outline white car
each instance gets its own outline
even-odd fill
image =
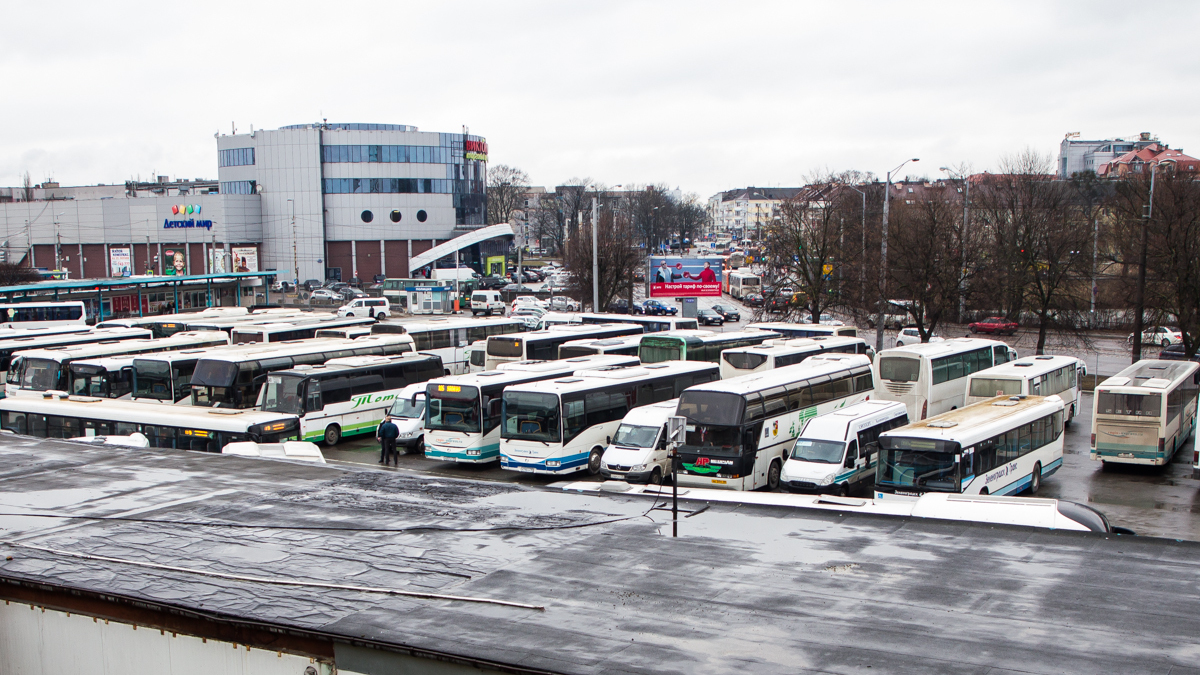
[[[385,298],[358,298],[341,307],[337,311],[338,317],[349,317],[364,316],[372,318],[380,317],[385,319],[390,313],[390,302]]]
[[[323,288],[318,288],[311,292],[310,300],[339,301],[339,302],[344,298],[341,294],[332,290]]]
[[[576,312],[581,311],[582,307],[580,302],[566,296],[555,296],[550,299],[548,304],[550,311],[569,312]]]
[[[1156,326],[1146,329],[1142,334],[1142,344],[1154,344],[1165,348],[1173,344],[1177,344],[1182,343],[1182,334],[1177,328],[1171,327]],[[1133,332],[1127,336],[1127,344],[1132,346],[1133,338]]]
[[[917,344],[921,343],[920,335],[918,329],[914,327],[902,329],[897,337],[895,346],[899,347]],[[935,334],[930,336],[929,343],[945,341],[945,339]]]
[[[545,310],[547,303],[533,296],[517,296],[512,303],[511,307],[513,312],[514,312],[524,306],[533,307]]]
[[[512,313],[509,317],[519,319],[529,330],[536,330],[543,316],[546,312],[542,309],[530,306],[522,306]]]
[[[845,325],[843,321],[836,319],[832,315],[824,313],[820,315],[819,325],[840,326]],[[803,320],[804,323],[813,323],[811,315],[806,315]]]

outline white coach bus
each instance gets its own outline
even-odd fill
[[[83,301],[31,301],[18,303],[0,303],[0,325],[9,328],[42,328],[66,326],[86,326],[85,308]]]
[[[401,323],[389,322],[375,325],[371,332],[375,334],[406,334],[412,337],[416,351],[438,355],[442,360],[447,375],[456,375],[473,371],[471,360],[474,353],[473,345],[492,336],[526,332],[525,324],[519,319],[499,317],[471,318],[453,317]],[[486,365],[481,361],[480,366]]]
[[[654,364],[578,372],[574,376],[528,384],[510,386],[504,391],[500,449],[501,468],[515,471],[546,474],[566,474],[584,470],[593,475],[600,472],[603,453],[627,412],[634,408],[675,399],[687,387],[719,380],[719,368],[713,363],[674,361]]]
[[[1043,478],[1057,471],[1062,466],[1064,415],[1063,401],[1057,396],[1000,396],[880,434],[875,498],[915,498],[929,491],[977,495],[1012,495],[1025,490],[1036,494]]]
[[[1197,382],[1200,377],[1200,364],[1189,361],[1144,360],[1130,366],[1099,384],[1094,393],[1091,441],[1091,459],[1105,462],[1157,465],[1166,465],[1195,429],[1197,410]]]
[[[862,338],[842,337],[818,337],[814,338],[783,338],[764,341],[761,345],[733,348],[722,351],[720,363],[722,380],[796,364],[814,355],[825,353],[838,353],[863,354],[873,359],[874,351]]]
[[[826,354],[812,357],[801,363],[774,370],[691,387],[681,394],[678,414],[687,418],[686,440],[679,451],[683,467],[678,477],[679,485],[744,490],[779,487],[784,455],[810,419],[866,400],[873,394],[874,386],[870,360],[866,356]]]
[[[501,408],[503,391],[508,386],[568,376],[579,371],[630,363],[630,357],[610,356],[588,356],[564,360],[509,363],[497,370],[440,378],[430,381],[426,387],[425,452],[430,459],[468,463],[494,462],[499,459]]]
[[[501,364],[506,362],[532,360],[557,360],[559,347],[566,342],[584,339],[598,339],[643,334],[643,327],[637,324],[599,324],[593,325],[574,324],[558,326],[545,330],[519,334],[490,336],[487,340],[486,370],[494,370]]]
[[[1042,355],[1009,362],[969,375],[966,386],[967,392],[966,405],[972,404],[998,396],[1029,395],[1042,396],[1057,395],[1063,400],[1066,411],[1066,424],[1069,425],[1078,412],[1080,401],[1082,376],[1086,374],[1086,366],[1082,360],[1075,357]]]
[[[1016,359],[1016,352],[1003,342],[988,339],[968,338],[957,338],[935,343],[927,343],[882,350],[877,356],[879,382],[877,386],[876,397],[883,400],[894,400],[906,403],[910,420],[919,420],[964,406],[966,401],[966,376]]]

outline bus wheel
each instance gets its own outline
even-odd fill
[[[599,474],[601,466],[602,449],[598,448],[593,448],[588,459],[587,470],[590,476]]]
[[[1069,427],[1071,424],[1075,415],[1075,404],[1072,404],[1068,410],[1066,419],[1064,423],[1064,427]]]
[[[1040,488],[1041,474],[1041,467],[1040,462],[1035,464],[1031,478],[1030,488],[1029,489],[1030,495],[1035,495]]]
[[[649,479],[649,483],[653,485],[663,485],[663,475],[661,467],[656,466],[653,470],[651,475]]]
[[[849,488],[848,483],[840,483],[837,490],[837,495],[843,497],[849,497]]]
[[[981,489],[980,494],[981,496],[985,496],[989,495],[989,489],[985,487]]]
[[[324,435],[324,440],[327,445],[332,446],[337,444],[341,437],[341,432],[340,427],[336,424],[332,424],[326,428]]]
[[[781,463],[777,460],[771,463],[768,469],[767,476],[767,484],[766,486],[768,490],[777,490],[780,484],[781,468]]]

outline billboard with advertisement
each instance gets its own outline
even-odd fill
[[[256,247],[232,247],[231,251],[233,260],[233,272],[258,272],[258,255]]]
[[[651,256],[648,278],[650,282],[650,298],[703,297],[720,297],[723,266],[723,259],[718,257],[698,258],[671,256]]]
[[[208,267],[209,273],[216,274],[226,273],[225,265],[226,259],[224,250],[219,248],[208,248]]]
[[[115,277],[128,277],[132,275],[132,262],[131,249],[127,247],[110,247],[109,251],[110,259],[110,276]]]
[[[162,264],[163,274],[168,276],[181,275],[187,275],[187,269],[186,254],[183,248],[164,248]]]

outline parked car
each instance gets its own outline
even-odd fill
[[[1157,344],[1164,348],[1176,344],[1182,343],[1182,334],[1178,329],[1173,327],[1154,326],[1145,330],[1142,334],[1142,338],[1141,342],[1144,344]],[[1133,340],[1133,332],[1127,338],[1127,344],[1132,346]]]
[[[368,294],[364,291],[360,289],[348,286],[340,290],[340,297],[347,302],[353,301],[355,299],[368,297]]]
[[[322,282],[316,279],[310,279],[305,281],[302,285],[306,291],[311,292],[318,288],[322,287]]]
[[[373,318],[386,318],[390,312],[390,308],[389,301],[384,298],[371,298],[369,297],[356,299],[338,309],[336,314],[340,317],[346,317],[365,316]]]
[[[718,304],[717,305],[713,305],[711,309],[722,317],[724,321],[732,322],[736,322],[740,321],[740,314],[737,309],[730,305]]]
[[[711,309],[705,308],[697,311],[697,320],[699,325],[711,325],[722,326],[724,322],[722,315]]]
[[[761,307],[765,301],[761,294],[749,294],[742,297],[741,300],[742,304],[748,307],[753,308]]]
[[[556,296],[549,299],[548,308],[551,311],[577,312],[582,310],[582,306],[580,302],[566,296]]]
[[[1200,351],[1194,352],[1190,358],[1186,355],[1183,344],[1177,344],[1167,347],[1160,351],[1158,358],[1161,360],[1188,360],[1200,362]]]
[[[508,284],[508,280],[502,277],[496,276],[483,276],[478,281],[478,288],[481,290],[494,290],[502,288]]]
[[[312,300],[330,302],[343,300],[342,295],[329,289],[319,288],[312,291],[310,298]]]
[[[902,329],[897,337],[895,346],[899,347],[921,343],[919,331],[916,327],[906,327]],[[930,337],[929,342],[941,342],[945,339],[935,334]]]
[[[1019,327],[1017,322],[1009,321],[1003,317],[989,317],[984,320],[968,324],[969,330],[973,333],[1002,334],[1012,335],[1016,333]]]
[[[607,313],[622,314],[630,314],[630,307],[628,301],[624,298],[618,298],[610,303],[606,308]]]
[[[501,292],[514,293],[520,293],[527,294],[536,292],[530,287],[519,284],[507,284],[500,289]]]
[[[523,305],[518,309],[511,313],[509,317],[521,320],[528,329],[535,330],[546,312],[540,308],[529,305]]]
[[[678,312],[678,308],[671,305],[667,305],[657,300],[651,299],[643,302],[641,306],[642,313],[648,315],[668,315],[675,316]]]
[[[818,322],[814,322],[811,314],[803,316],[802,322],[807,323],[819,323],[820,325],[841,326],[845,323],[833,317],[832,315],[822,313]]]
[[[512,309],[514,312],[524,306],[530,306],[541,310],[545,313],[547,302],[530,295],[523,295],[515,298],[512,303]]]
[[[633,274],[633,278],[635,282],[646,282],[646,273],[644,269],[639,268],[635,270]]]
[[[351,277],[347,282],[349,286],[355,287],[356,288],[360,288],[362,285],[361,280],[357,277]]]

